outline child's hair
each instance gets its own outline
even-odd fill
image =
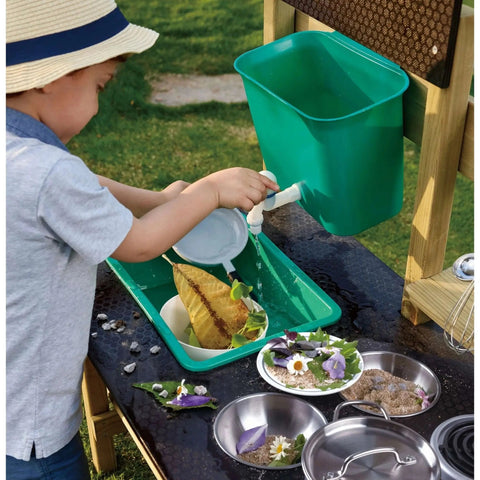
[[[41,87],[71,72],[118,57],[123,58],[130,53],[140,53],[153,45],[158,37],[157,33],[152,30],[129,23],[120,11],[114,0],[45,0],[34,2],[30,0],[6,0],[6,93],[11,94]]]
[[[128,55],[120,55],[116,57],[111,59],[107,59],[110,60],[115,61],[119,63],[123,63],[128,59]],[[20,92],[9,93],[5,94],[7,99],[12,98],[19,96],[25,92],[23,91],[18,91]],[[68,75],[73,75],[77,72],[89,67],[82,67],[84,68],[76,69],[66,74]]]

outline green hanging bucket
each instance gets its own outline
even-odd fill
[[[233,63],[243,80],[247,98],[266,168],[275,174],[281,189],[298,182],[302,182],[302,197],[300,204],[331,233],[338,235],[354,235],[395,215],[401,210],[403,199],[403,126],[402,95],[409,83],[408,76],[394,63],[337,32],[306,31],[292,34],[243,54]]]

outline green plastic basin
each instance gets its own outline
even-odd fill
[[[275,174],[282,189],[302,181],[302,197],[300,204],[331,233],[339,235],[354,235],[395,215],[401,210],[403,199],[403,128],[402,95],[408,86],[408,76],[394,63],[338,33],[308,31],[293,34],[245,53],[236,59],[234,66],[242,77],[251,114],[266,167]]]
[[[178,293],[173,280],[172,266],[162,257],[142,263],[125,263],[109,258],[107,262],[142,309],[153,324],[180,364],[189,371],[205,371],[244,357],[260,350],[270,338],[284,335],[284,329],[299,331],[310,331],[336,323],[342,314],[337,304],[314,282],[271,242],[263,233],[258,238],[258,252],[254,237],[250,236],[245,249],[232,262],[245,283],[254,287],[259,303],[267,311],[269,326],[265,338],[227,352],[206,360],[198,361],[189,357],[159,314],[164,303]],[[229,283],[224,269],[221,265],[213,267],[201,267],[226,283]],[[171,250],[166,254],[172,262],[186,263]],[[260,261],[261,269],[256,266]]]

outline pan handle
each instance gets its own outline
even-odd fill
[[[380,405],[374,402],[369,401],[365,400],[353,400],[351,401],[346,401],[341,403],[335,408],[332,421],[338,420],[339,414],[341,409],[347,406],[354,405],[366,405],[380,410],[385,418],[385,419],[390,421],[390,416],[386,410]]]
[[[392,453],[395,457],[395,459],[398,465],[408,466],[416,463],[417,461],[414,456],[407,455],[402,459],[396,449],[392,447],[382,447],[378,448],[372,449],[366,451],[354,453],[346,458],[340,470],[336,472],[328,472],[322,476],[323,480],[338,480],[342,478],[346,474],[349,464],[361,458],[371,455],[379,454],[384,453]]]

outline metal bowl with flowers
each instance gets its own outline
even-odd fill
[[[360,377],[364,367],[363,360],[357,349],[357,341],[349,342],[329,334],[319,329],[314,332],[296,332],[285,330],[285,335],[271,339],[260,351],[257,358],[257,367],[260,374],[265,381],[277,389],[290,393],[307,396],[316,396],[327,395],[341,391],[353,385]]]
[[[296,396],[273,392],[261,392],[237,398],[221,409],[215,420],[213,429],[216,442],[225,453],[235,460],[248,466],[266,470],[289,469],[298,468],[301,464],[301,454],[306,441],[320,428],[326,425],[327,421],[323,413],[307,401]]]

